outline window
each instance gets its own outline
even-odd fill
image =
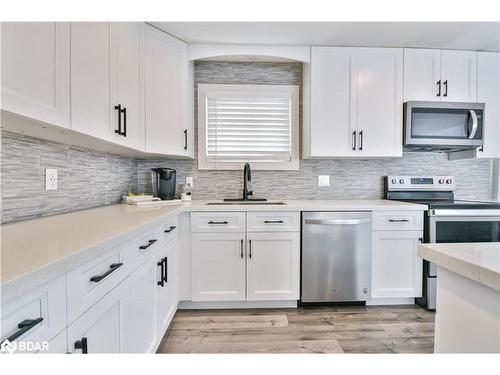
[[[299,91],[298,86],[198,84],[198,168],[203,169],[242,169],[245,162],[250,162],[253,169],[290,170],[299,168]]]

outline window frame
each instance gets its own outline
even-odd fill
[[[216,162],[207,160],[207,98],[210,94],[223,95],[231,95],[231,93],[245,93],[261,95],[264,93],[277,93],[290,95],[291,102],[290,115],[291,126],[290,128],[291,150],[291,157],[289,161],[275,161],[269,162],[248,160],[253,170],[299,170],[299,124],[300,120],[299,95],[300,90],[298,85],[257,85],[235,84],[198,84],[198,169],[203,170],[241,170],[244,166],[245,162],[235,161]]]

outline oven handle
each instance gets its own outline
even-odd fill
[[[500,209],[430,209],[429,212],[429,216],[436,217],[466,217],[464,218],[471,217],[496,217],[500,218]]]
[[[329,225],[357,225],[367,223],[371,222],[370,221],[370,219],[333,219],[329,220],[321,219],[305,219],[305,224]]]
[[[478,120],[476,112],[473,110],[469,110],[469,114],[471,119],[472,119],[472,128],[469,136],[468,139],[474,139],[475,136],[478,128]]]

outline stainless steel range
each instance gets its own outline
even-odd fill
[[[386,176],[385,181],[385,198],[395,200],[426,204],[429,208],[424,217],[424,242],[434,243],[500,242],[500,202],[454,200],[455,182],[454,176]],[[415,301],[426,308],[432,310],[436,309],[436,266],[424,260],[423,275],[423,296]]]

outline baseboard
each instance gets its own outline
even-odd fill
[[[209,301],[205,302],[191,301],[180,301],[178,305],[178,309],[231,309],[254,308],[297,308],[297,300],[290,300],[288,301],[219,301]]]
[[[414,305],[415,303],[415,298],[411,297],[409,298],[388,298],[374,299],[366,301],[366,305],[368,306],[387,305]]]

